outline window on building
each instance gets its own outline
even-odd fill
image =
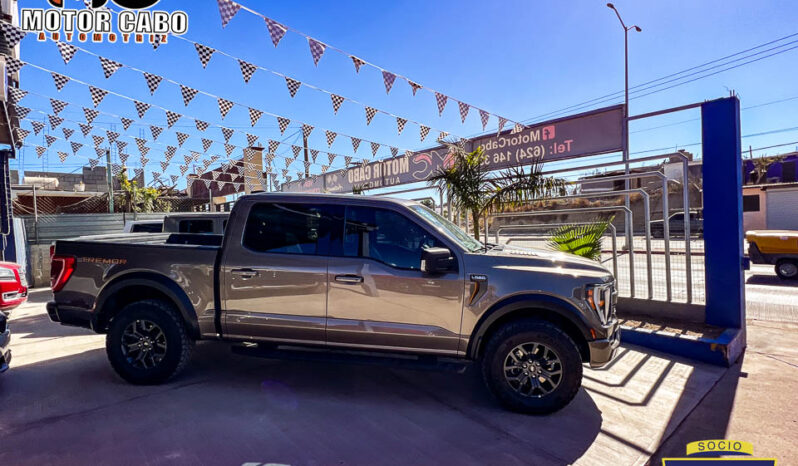
[[[760,211],[760,197],[757,193],[756,195],[743,195],[743,212],[756,212]]]

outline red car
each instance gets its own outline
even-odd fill
[[[18,306],[26,301],[28,292],[26,280],[20,269],[20,265],[10,262],[0,262],[0,311],[8,311]]]

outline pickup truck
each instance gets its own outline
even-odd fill
[[[746,232],[745,236],[749,246],[748,253],[750,261],[756,264],[769,264],[774,265],[777,276],[783,280],[798,280],[798,231],[784,230],[755,230]]]
[[[158,234],[126,234],[56,241],[52,253],[51,285],[55,299],[46,306],[52,321],[85,327],[106,335],[106,352],[112,366],[123,379],[135,384],[162,384],[185,367],[195,340],[220,340],[235,343],[234,348],[264,347],[264,351],[343,353],[378,359],[452,361],[460,365],[478,364],[488,387],[504,407],[524,413],[548,413],[563,407],[575,396],[581,384],[584,363],[597,368],[612,360],[619,344],[615,282],[610,272],[596,262],[561,253],[483,244],[443,217],[415,201],[350,195],[279,193],[261,193],[241,197],[234,206],[224,235]]]

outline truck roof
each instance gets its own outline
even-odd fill
[[[281,192],[276,192],[272,193],[255,193],[243,197],[248,198],[252,198],[262,200],[277,201],[281,200],[285,201],[292,200],[313,201],[345,204],[351,201],[365,201],[377,203],[386,203],[404,205],[418,204],[417,202],[409,199],[405,199],[389,197],[359,195],[351,194],[315,193]]]

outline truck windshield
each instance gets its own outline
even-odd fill
[[[484,245],[470,236],[462,229],[447,219],[428,208],[422,205],[413,205],[409,207],[420,215],[426,220],[437,228],[468,251],[473,252],[484,248]]]

